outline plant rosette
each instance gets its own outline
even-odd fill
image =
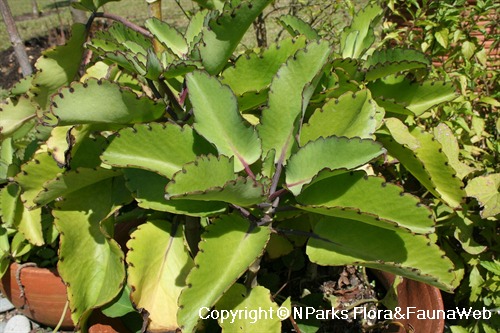
[[[210,310],[291,307],[301,302],[299,296],[282,294],[272,297],[288,280],[277,272],[278,284],[260,283],[272,267],[270,260],[286,263],[291,253],[299,253],[305,267],[354,265],[383,270],[451,292],[460,284],[462,272],[438,245],[433,211],[418,197],[405,192],[398,177],[384,179],[377,170],[397,159],[437,201],[458,209],[467,195],[439,141],[431,133],[409,123],[426,111],[457,96],[452,84],[425,80],[430,60],[418,51],[407,49],[376,49],[374,29],[383,15],[379,5],[366,6],[340,34],[340,49],[336,49],[300,20],[281,19],[281,24],[293,35],[267,48],[232,57],[248,27],[271,1],[265,0],[228,2],[219,10],[208,8],[194,14],[184,35],[157,18],[147,20],[146,29],[119,22],[87,39],[87,29],[105,1],[81,1],[76,6],[92,13],[88,26],[75,25],[68,44],[45,52],[36,65],[38,72],[15,87],[2,108],[1,128],[2,150],[2,272],[22,243],[33,248],[59,241],[57,270],[66,284],[71,318],[77,328],[85,329],[92,311],[98,308],[108,317],[132,317],[151,331],[211,329],[212,325],[227,330],[278,332],[287,325],[305,328],[307,323],[273,317],[255,323],[247,318],[233,323],[202,320]],[[113,238],[115,225],[137,218],[147,221],[133,231],[124,251]],[[83,75],[78,76],[84,45],[94,54]]]

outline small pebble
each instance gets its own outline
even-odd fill
[[[7,322],[7,323],[5,327],[4,333],[30,333],[31,329],[31,325],[29,319],[26,317],[21,315],[17,315],[13,317]]]
[[[14,309],[14,306],[8,299],[4,298],[0,298],[0,313],[3,313],[10,310]]]

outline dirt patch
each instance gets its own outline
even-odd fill
[[[44,50],[50,47],[65,43],[65,39],[68,35],[66,31],[62,31],[59,29],[53,29],[46,36],[33,38],[25,42],[26,51],[28,55],[30,62],[33,66]],[[7,90],[9,89],[23,77],[12,46],[8,49],[0,52],[0,88]]]

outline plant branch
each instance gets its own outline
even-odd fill
[[[120,22],[129,28],[143,35],[148,38],[153,38],[153,35],[147,30],[131,22],[120,16],[114,14],[101,12],[97,12],[92,16],[96,17],[100,17],[109,19]]]

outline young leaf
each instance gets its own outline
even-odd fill
[[[298,195],[301,191],[303,186],[309,183],[321,170],[328,169],[332,170],[343,169],[353,169],[365,164],[379,156],[385,152],[381,145],[372,140],[355,138],[351,139],[343,137],[332,137],[322,138],[322,137],[317,140],[310,142],[291,156],[286,168],[286,186],[294,195]]]
[[[255,19],[272,0],[256,0],[250,1],[244,0],[239,2],[237,6],[233,8],[227,3],[222,13],[218,16],[211,18],[207,25],[203,30],[202,42],[198,44],[198,46],[202,61],[206,71],[213,75],[219,73],[224,67],[239,43],[245,33]]]
[[[169,181],[167,178],[153,172],[139,169],[128,168],[123,170],[126,180],[127,186],[138,203],[139,207],[178,214],[193,216],[200,216],[202,217],[214,215],[225,211],[227,207],[227,203],[216,201],[197,201],[177,199],[175,200],[166,200],[164,194],[165,188]]]
[[[188,200],[217,201],[221,201],[244,207],[251,206],[266,201],[264,186],[259,182],[253,180],[249,177],[239,177],[234,180],[230,180],[220,187],[212,187],[202,191],[196,191],[173,195],[172,192],[169,192],[170,199],[174,199],[178,198]]]
[[[24,124],[32,119],[36,118],[36,108],[26,96],[22,96],[18,99],[10,99],[5,103],[0,104],[0,140],[3,140],[11,135]]]
[[[403,105],[417,116],[418,116],[433,107],[444,102],[453,100],[457,97],[454,86],[450,83],[439,81],[426,81],[422,83],[414,83],[406,79],[389,77],[389,78],[368,83],[368,87],[375,99],[383,98],[392,100]],[[385,111],[393,112],[390,108]]]
[[[81,189],[66,196],[64,200],[58,203],[53,213],[56,226],[61,233],[58,270],[67,286],[72,319],[75,324],[84,324],[92,309],[102,306],[115,298],[123,287],[125,276],[124,255],[117,243],[109,237],[109,233],[104,231],[103,220],[122,205],[130,200],[128,192],[121,177],[109,178]]]
[[[373,43],[375,40],[374,27],[383,15],[383,9],[378,5],[373,4],[366,7],[355,15],[351,24],[342,31],[340,39],[341,54],[343,58],[360,58]]]
[[[274,149],[276,153],[275,162],[280,160],[284,163],[290,155],[294,144],[295,136],[298,132],[298,122],[303,114],[317,83],[315,79],[322,70],[331,52],[329,44],[325,42],[313,42],[307,46],[305,50],[300,50],[281,67],[272,82],[269,94],[268,107],[262,113],[261,124],[257,127],[261,139],[264,153],[265,156],[270,150]]]
[[[306,38],[302,36],[297,38],[288,38],[273,44],[259,53],[253,53],[241,55],[236,61],[234,65],[225,69],[222,75],[221,82],[230,86],[231,90],[237,95],[242,95],[249,92],[255,91],[259,92],[269,86],[274,76],[285,61],[297,51],[305,47],[306,43]]]
[[[418,198],[404,193],[401,187],[388,183],[381,177],[367,176],[361,171],[355,171],[331,176],[317,181],[306,187],[297,198],[298,208],[321,214],[360,221],[380,227],[390,229],[421,234],[427,234],[434,231],[434,222],[432,213],[428,207],[422,206]]]
[[[318,40],[321,38],[316,31],[307,23],[301,19],[295,16],[291,15],[283,15],[278,18],[278,22],[293,36],[303,35],[309,40]]]
[[[361,265],[390,272],[429,284],[450,292],[457,286],[460,280],[455,272],[452,262],[445,256],[443,251],[428,238],[422,235],[417,235],[401,230],[390,230],[363,223],[358,221],[341,218],[324,217],[314,226],[314,232],[320,238],[311,238],[308,243],[306,251],[311,261],[321,265],[337,266],[350,265]]]
[[[188,52],[188,45],[185,39],[175,28],[171,26],[167,23],[153,17],[145,21],[145,25],[152,34],[167,48],[174,54],[180,58],[184,58],[184,57]]]
[[[238,333],[253,332],[281,333],[281,319],[276,315],[278,312],[278,305],[273,301],[269,290],[262,286],[258,286],[249,290],[244,285],[236,283],[225,293],[215,306],[218,311],[226,310],[235,313],[244,313],[249,310],[260,309],[265,309],[267,315],[262,317],[257,320],[243,316],[238,316],[233,320],[219,320],[219,324],[222,328],[224,332]]]
[[[237,214],[222,216],[206,229],[199,246],[200,250],[195,258],[195,266],[190,272],[186,281],[187,286],[182,292],[179,299],[179,307],[177,318],[183,332],[190,333],[194,332],[201,315],[205,316],[207,312],[235,282],[262,253],[270,237],[270,229],[266,227],[252,227],[247,221]]]
[[[212,155],[200,156],[193,162],[188,163],[183,166],[182,170],[174,174],[173,178],[166,187],[167,197],[193,192],[203,191],[215,187],[222,187],[227,181],[234,180],[238,177],[234,172],[234,163],[232,158],[229,158],[223,155],[216,157]]]
[[[174,226],[168,221],[150,221],[138,227],[127,244],[129,251],[127,255],[128,271],[128,284],[132,287],[131,298],[137,308],[144,309],[148,312],[150,322],[147,330],[175,331],[179,327],[176,316],[178,308],[177,301],[182,290],[185,286],[186,277],[194,265],[193,261],[184,244],[182,225]],[[155,249],[152,253],[149,249]]]
[[[148,122],[160,118],[165,112],[164,105],[156,103],[149,98],[145,97],[139,97],[133,92],[125,89],[114,83],[108,81],[102,80],[89,79],[86,83],[74,83],[69,87],[61,89],[58,95],[53,96],[51,110],[52,114],[58,118],[60,126],[78,124],[130,124],[140,122]]]
[[[374,133],[384,115],[384,110],[378,106],[376,102],[372,99],[369,90],[362,90],[354,93],[345,93],[337,99],[332,99],[325,103],[322,109],[316,110],[309,119],[308,123],[303,125],[300,135],[300,142],[301,146],[305,145],[307,142],[316,140],[320,137],[337,136],[368,138],[374,138]]]
[[[427,68],[431,63],[430,59],[424,54],[418,51],[410,49],[400,49],[396,48],[392,49],[376,50],[369,56],[363,64],[363,68],[366,72],[365,77],[365,81],[371,81],[388,76],[389,75],[398,74],[401,72],[421,68]]]
[[[387,118],[384,123],[391,133],[392,138],[381,135],[378,138],[391,155],[398,159],[405,167],[416,178],[433,194],[455,208],[459,207],[465,196],[462,183],[459,178],[455,176],[455,171],[449,164],[448,159],[442,151],[441,144],[430,134],[417,127],[409,131],[407,127],[399,120],[395,118]]]
[[[496,173],[484,176],[477,177],[471,180],[467,186],[466,191],[468,196],[476,198],[480,204],[483,208],[480,214],[484,218],[493,217],[500,214],[500,195],[499,191],[500,185],[500,173]]]
[[[230,157],[235,156],[235,171],[240,171],[253,163],[259,159],[261,155],[261,147],[259,138],[254,128],[247,125],[239,113],[236,98],[232,92],[228,87],[223,85],[214,77],[200,71],[196,71],[187,75],[186,80],[190,99],[193,106],[193,110],[195,117],[194,129],[217,147],[219,153]]]
[[[42,111],[45,111],[48,106],[50,96],[54,93],[61,87],[68,84],[73,81],[80,67],[80,61],[84,50],[83,45],[87,36],[85,32],[85,25],[81,24],[74,24],[72,27],[72,36],[66,44],[43,52],[43,56],[38,59],[35,66],[38,70],[33,79],[30,91],[33,95],[33,99],[40,106]]]
[[[110,165],[120,167],[136,167],[156,172],[168,178],[172,178],[175,173],[180,170],[185,163],[195,160],[197,155],[211,153],[215,153],[214,148],[188,126],[186,125],[182,127],[171,123],[163,124],[157,122],[149,124],[138,124],[131,128],[125,128],[118,132],[104,152],[101,157],[103,162]],[[143,148],[148,146],[148,150]]]
[[[436,139],[441,145],[443,151],[447,157],[449,161],[450,166],[457,172],[457,178],[462,179],[476,169],[467,165],[459,160],[459,147],[457,139],[455,135],[451,129],[444,123],[441,123],[433,129],[433,134]]]

